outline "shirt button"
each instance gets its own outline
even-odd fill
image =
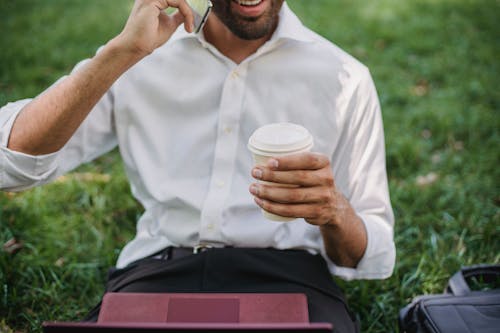
[[[216,183],[216,186],[220,188],[224,187],[225,183],[224,181],[220,180],[219,179]]]
[[[230,126],[226,126],[224,129],[224,132],[227,134],[231,134],[232,132],[232,128]]]
[[[239,77],[239,73],[235,70],[234,70],[231,75],[231,76],[233,79],[237,79]]]
[[[209,231],[213,231],[215,229],[215,225],[213,223],[209,223],[206,227],[207,230]]]

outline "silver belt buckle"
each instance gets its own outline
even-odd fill
[[[213,248],[214,248],[214,246],[209,244],[199,244],[193,247],[193,254],[197,254],[198,253],[203,252],[208,249]]]

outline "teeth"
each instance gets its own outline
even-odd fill
[[[246,6],[254,6],[259,4],[264,0],[236,0],[236,1],[239,5]]]

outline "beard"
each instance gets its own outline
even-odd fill
[[[231,2],[234,0],[212,0],[213,4],[213,12],[219,19],[233,34],[242,39],[247,40],[256,40],[271,35],[277,25],[279,19],[278,15],[284,1],[285,0],[272,0],[270,5],[263,14],[257,17],[248,17],[240,15],[231,10]]]

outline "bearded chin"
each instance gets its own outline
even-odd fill
[[[227,25],[231,32],[241,39],[246,40],[254,40],[262,38],[271,34],[275,27],[273,20],[268,20],[265,22],[259,24],[258,19],[246,19],[241,19],[236,22],[230,22],[234,24]]]
[[[278,15],[270,13],[268,13],[260,17],[254,18],[236,16],[231,14],[229,2],[221,1],[214,4],[213,12],[226,27],[235,35],[241,39],[246,40],[256,40],[270,35],[273,31],[278,21]]]

